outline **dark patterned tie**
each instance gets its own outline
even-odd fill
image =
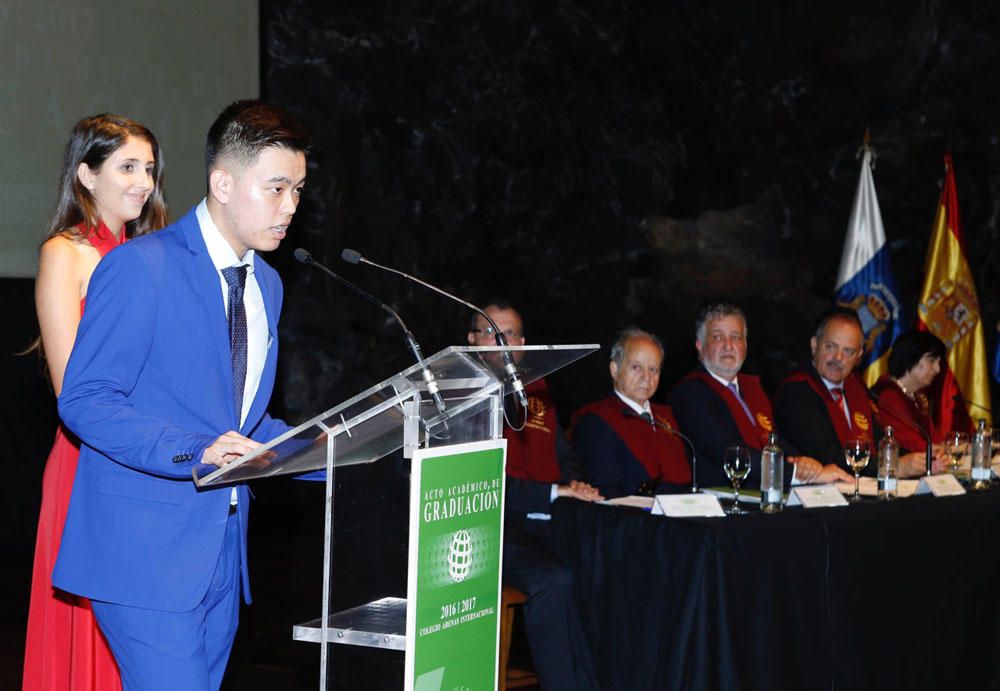
[[[238,422],[242,422],[242,409],[247,367],[247,330],[246,313],[243,299],[247,268],[246,264],[223,269],[222,273],[228,285],[228,323],[231,353],[235,408]]]
[[[643,412],[640,416],[643,420],[654,426],[654,420],[652,414],[649,412]]]

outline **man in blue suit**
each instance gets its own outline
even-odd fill
[[[61,418],[83,443],[53,583],[59,588],[89,598],[118,663],[125,689],[206,690],[219,688],[238,624],[239,592],[250,602],[245,554],[249,495],[245,485],[198,491],[191,479],[192,468],[201,463],[220,466],[290,429],[266,413],[275,375],[282,288],[278,275],[255,252],[277,249],[298,205],[306,173],[307,134],[290,116],[258,101],[239,101],[225,108],[209,131],[206,149],[208,189],[205,199],[176,223],[159,232],[135,239],[108,254],[94,273],[59,404]]]

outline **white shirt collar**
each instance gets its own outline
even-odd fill
[[[730,384],[735,384],[738,392],[739,390],[738,377],[734,377],[732,381],[727,380],[713,372],[712,370],[705,366],[705,368],[709,375],[725,387],[729,388]]]
[[[820,375],[820,378],[828,390],[833,390],[831,389],[837,388],[843,390],[844,388],[844,382],[839,383],[841,384],[836,384],[828,380]]]
[[[645,413],[652,414],[651,407],[648,400],[641,405],[637,402],[626,396],[616,389],[613,391],[625,404],[635,412],[641,415]]]
[[[254,272],[254,250],[249,248],[242,258],[238,257],[233,249],[225,239],[212,218],[207,208],[207,202],[204,198],[196,208],[196,216],[199,222],[200,229],[211,259],[216,269],[220,271],[225,268],[242,264],[247,265],[250,273]]]

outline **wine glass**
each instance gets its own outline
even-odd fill
[[[952,474],[957,477],[958,466],[962,458],[967,451],[968,439],[968,435],[962,431],[952,431],[947,436],[945,440],[945,452],[951,456],[951,466]]]
[[[725,448],[723,469],[734,488],[734,502],[727,514],[742,514],[746,512],[739,507],[739,491],[740,485],[750,472],[750,451],[748,446],[736,445]]]
[[[870,457],[871,449],[868,441],[861,439],[855,439],[845,445],[845,455],[847,464],[853,471],[855,478],[855,491],[849,502],[856,503],[861,501],[860,488],[860,476],[861,472],[868,464]]]

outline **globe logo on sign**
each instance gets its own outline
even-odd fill
[[[468,530],[463,529],[455,532],[452,538],[449,550],[448,559],[449,573],[453,581],[457,583],[464,581],[469,574],[472,563],[472,544]]]

